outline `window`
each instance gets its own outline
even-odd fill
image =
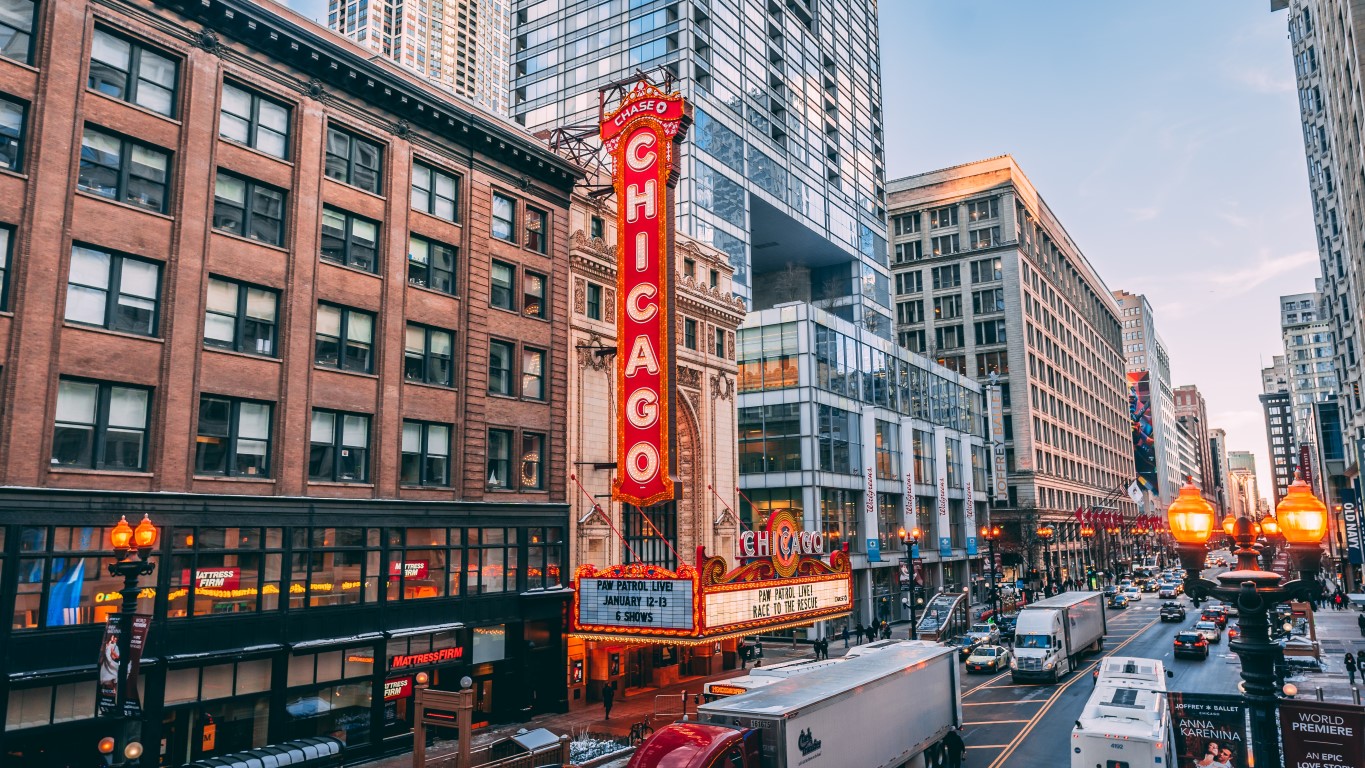
[[[1005,310],[1003,289],[993,289],[982,291],[974,291],[972,297],[974,314],[984,314],[1003,311]]]
[[[546,212],[535,209],[528,206],[525,211],[524,224],[526,233],[525,246],[534,251],[541,253],[547,253],[548,233],[548,216]]]
[[[165,211],[169,171],[169,152],[128,140],[87,125],[83,134],[78,183],[78,189],[107,198],[160,212]]]
[[[419,162],[414,162],[412,171],[411,208],[453,222],[458,222],[459,179],[455,176]]]
[[[34,17],[35,5],[34,0],[0,0],[0,56],[27,63],[31,54],[31,35]]]
[[[290,108],[231,83],[223,83],[219,133],[220,137],[240,143],[279,158],[286,158],[288,154]]]
[[[970,266],[972,283],[980,283],[1001,280],[1003,276],[1001,259],[985,259],[972,262]]]
[[[926,346],[926,335],[924,330],[916,330],[912,331],[903,331],[898,334],[899,345],[912,352],[921,353],[925,352]]]
[[[697,350],[697,337],[698,325],[695,319],[685,318],[683,322],[683,344],[688,349]]]
[[[931,243],[932,255],[937,256],[956,253],[960,251],[959,234],[952,234],[932,238]]]
[[[278,294],[273,290],[251,286],[221,278],[211,277],[208,282],[204,339],[206,345],[251,354],[274,356],[277,321]]]
[[[411,284],[429,288],[448,294],[454,295],[456,290],[456,271],[457,249],[449,245],[413,235],[410,236],[408,260],[408,280]]]
[[[963,326],[959,325],[948,326],[935,328],[935,335],[936,347],[941,350],[961,348],[965,343],[963,330]]]
[[[515,200],[497,193],[493,193],[492,200],[492,216],[491,233],[494,238],[510,242],[515,242]]]
[[[377,249],[379,232],[379,223],[330,207],[323,207],[321,241],[321,259],[373,273],[378,273]]]
[[[892,217],[894,232],[895,235],[911,234],[920,232],[921,228],[921,220],[919,211],[909,214]]]
[[[489,300],[490,306],[511,311],[516,311],[513,302],[513,288],[516,268],[512,265],[494,260],[491,265],[490,278],[490,295]]]
[[[26,109],[22,104],[0,97],[0,168],[18,171],[22,169],[24,128]],[[3,16],[0,15],[0,32],[4,30]],[[4,13],[0,4],[0,14]]]
[[[88,87],[111,97],[141,106],[159,114],[170,116],[174,114],[177,73],[177,62],[142,45],[114,35],[96,26],[93,37]]]
[[[51,464],[59,466],[106,470],[141,471],[145,469],[150,390],[100,382],[63,379],[59,383]]]
[[[941,320],[961,317],[962,313],[962,303],[961,296],[957,295],[949,295],[934,298],[934,310],[935,318]]]
[[[199,475],[243,476],[270,477],[270,461],[271,404],[203,394],[200,401],[195,467],[195,473]]]
[[[895,244],[895,259],[896,263],[903,263],[917,261],[923,259],[923,245],[922,241],[917,240],[909,242]]]
[[[0,312],[8,308],[8,278],[12,247],[12,236],[13,230],[7,227],[0,226]]]
[[[722,359],[726,359],[726,331],[721,328],[714,328],[714,352],[715,356]]]
[[[960,265],[952,265],[937,267],[932,270],[932,279],[933,289],[938,289],[956,287],[961,284]]]
[[[537,400],[546,400],[545,375],[546,351],[527,347],[523,348],[522,357],[521,380],[521,395],[525,398]]]
[[[602,304],[603,294],[603,290],[602,286],[588,281],[586,291],[586,314],[589,319],[599,320],[603,320],[603,308]]]
[[[802,446],[803,442],[799,403],[773,405],[738,408],[739,440],[739,470],[741,474],[795,471],[801,470]]]
[[[895,275],[896,289],[897,295],[908,295],[922,292],[923,288],[922,283],[922,273],[919,271],[898,273]]]
[[[988,199],[972,201],[967,204],[968,219],[973,222],[984,219],[995,218],[999,216],[999,197],[993,197]]]
[[[514,480],[510,472],[511,460],[511,446],[514,433],[510,430],[496,429],[489,429],[487,450],[488,476],[487,484],[490,489],[512,490],[514,486]]]
[[[68,321],[93,325],[116,331],[151,336],[157,333],[160,264],[80,245],[73,244],[65,316]]]
[[[975,323],[975,336],[977,345],[1002,343],[1006,343],[1006,325],[1003,319]]]
[[[410,381],[446,386],[453,386],[453,332],[410,323],[406,327],[404,362],[405,378]]]
[[[488,390],[490,394],[514,396],[513,385],[513,367],[515,351],[515,344],[506,341],[496,340],[489,340],[489,351]]]
[[[284,245],[284,226],[285,192],[258,182],[224,172],[219,170],[216,177],[213,217],[214,228],[269,244],[279,246]]]
[[[590,231],[591,237],[598,238],[604,237],[604,222],[603,218],[596,216],[591,216]]]
[[[956,205],[935,209],[930,212],[930,223],[931,229],[935,229],[950,226],[956,226],[958,223],[958,209]]]
[[[977,377],[984,378],[993,373],[1000,376],[1007,375],[1009,371],[1008,358],[1008,353],[1004,350],[992,352],[977,353]]]
[[[897,302],[897,313],[898,323],[903,324],[909,324],[923,322],[924,320],[923,301]]]
[[[379,144],[330,126],[327,131],[325,169],[326,176],[376,194],[381,193],[381,166],[382,150]]]
[[[522,307],[524,316],[542,319],[547,318],[546,293],[547,276],[527,270],[523,274],[523,300]]]
[[[466,588],[469,594],[481,594],[518,590],[518,530],[514,528],[468,528],[466,535]],[[505,658],[505,625],[482,628],[473,634],[472,663],[478,664]]]
[[[316,365],[366,373],[372,373],[374,316],[370,313],[328,304],[319,303],[318,307],[315,352]]]
[[[451,425],[408,420],[404,420],[402,428],[400,474],[400,483],[404,485],[445,487],[450,484]]]
[[[972,249],[979,249],[988,248],[1000,244],[1000,227],[991,227],[988,228],[969,231],[969,238]]]
[[[314,409],[312,415],[310,442],[309,479],[315,481],[354,482],[366,482],[368,478],[368,446],[370,426],[370,416],[366,415]]]
[[[525,431],[522,435],[522,447],[520,459],[520,486],[522,490],[543,490],[545,486],[544,479],[544,463],[545,435]]]

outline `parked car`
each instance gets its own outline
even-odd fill
[[[1127,608],[1129,604],[1129,600],[1125,595],[1116,593],[1109,597],[1107,603],[1108,607],[1112,609],[1123,609]]]
[[[1184,607],[1178,603],[1172,602],[1167,602],[1162,605],[1160,609],[1160,621],[1165,622],[1170,621],[1181,622],[1186,619],[1186,612]]]
[[[1176,633],[1173,643],[1173,652],[1176,657],[1187,656],[1192,656],[1202,659],[1207,659],[1209,652],[1209,644],[1207,639],[1202,633],[1195,631],[1182,631]]]
[[[978,623],[972,625],[967,634],[972,637],[980,639],[983,643],[990,644],[998,644],[1000,641],[1000,632],[996,625],[989,623]]]
[[[1177,595],[1176,586],[1171,583],[1162,583],[1157,590],[1157,595],[1159,599],[1174,599]]]
[[[1135,586],[1130,586],[1123,590],[1123,595],[1128,598],[1132,602],[1142,601],[1142,594],[1140,589]]]
[[[1005,613],[996,618],[996,625],[999,629],[1002,637],[1008,637],[1013,636],[1018,616],[1018,613]]]
[[[970,657],[978,647],[985,644],[981,640],[970,635],[964,635],[949,640],[947,644],[958,649],[959,658],[964,661]]]
[[[1200,634],[1211,643],[1221,643],[1222,630],[1219,625],[1212,621],[1202,620],[1195,623],[1193,629]]]
[[[1206,621],[1210,621],[1216,623],[1220,629],[1226,625],[1228,620],[1227,614],[1221,610],[1219,606],[1208,605],[1203,608],[1201,612],[1201,620]]]
[[[977,647],[966,660],[966,667],[968,672],[994,672],[1008,669],[1011,656],[1010,652],[1005,648],[994,644],[984,644]]]

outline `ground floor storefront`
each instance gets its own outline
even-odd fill
[[[29,491],[0,496],[0,600],[13,618],[0,637],[5,666],[0,764],[25,768],[95,765],[99,739],[112,733],[114,723],[95,719],[97,664],[104,622],[120,603],[120,584],[106,574],[108,530],[124,514],[134,521],[147,512],[164,533],[152,558],[158,569],[141,583],[138,612],[152,617],[138,677],[146,765],[170,765],[308,736],[336,736],[358,757],[411,747],[412,696],[422,672],[434,689],[458,690],[461,677],[473,679],[476,725],[509,722],[568,709],[563,617],[569,593],[563,586],[565,511],[561,505],[481,504],[255,499]]]

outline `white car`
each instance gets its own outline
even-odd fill
[[[1208,641],[1215,644],[1221,642],[1222,632],[1221,628],[1215,622],[1209,621],[1199,621],[1194,624],[1193,630],[1199,633]]]
[[[1008,669],[1011,656],[1010,651],[999,645],[982,645],[973,651],[966,661],[966,668],[968,672],[992,672]]]
[[[994,644],[1000,642],[1000,635],[998,627],[992,623],[978,623],[971,626],[967,633],[969,636],[979,638],[985,643],[990,644]]]
[[[1123,589],[1122,593],[1130,602],[1141,601],[1142,599],[1142,594],[1140,589],[1135,586],[1130,586]]]

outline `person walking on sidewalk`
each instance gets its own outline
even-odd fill
[[[1348,674],[1348,683],[1354,687],[1357,667],[1356,657],[1349,651],[1345,655],[1344,664]]]
[[[841,634],[845,650],[849,648],[850,631],[846,623],[844,625]],[[1365,617],[1362,620],[1362,632],[1365,633]]]
[[[1358,616],[1358,625],[1362,636],[1365,636],[1365,613],[1363,613]]]
[[[1360,672],[1362,676],[1362,682],[1365,682],[1365,650],[1358,650],[1356,654],[1357,668]]]
[[[602,689],[602,697],[605,715],[603,720],[609,720],[612,707],[613,707],[616,690],[616,681],[611,681]]]

